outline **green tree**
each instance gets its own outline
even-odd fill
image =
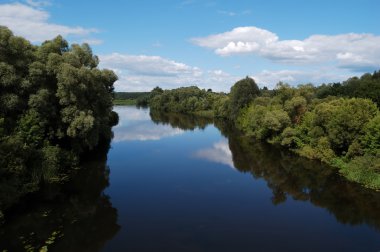
[[[260,91],[257,85],[253,79],[247,76],[245,79],[240,80],[234,84],[231,88],[230,93],[230,106],[231,118],[236,119],[239,113],[240,109],[244,108],[245,107],[256,97],[260,94]]]
[[[112,111],[112,102],[114,89],[113,85],[118,77],[110,70],[100,70],[97,66],[99,62],[87,44],[69,46],[68,42],[59,36],[52,40],[46,41],[39,46],[33,45],[28,41],[20,37],[14,36],[10,30],[4,27],[0,27],[0,157],[0,191],[5,188],[14,199],[3,199],[4,194],[0,194],[0,213],[4,207],[9,206],[18,198],[30,192],[37,190],[42,183],[54,183],[68,177],[74,167],[76,167],[83,154],[96,147],[103,141],[109,141],[112,136],[111,126],[118,122],[117,114]]]

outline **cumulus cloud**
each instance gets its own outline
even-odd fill
[[[293,85],[310,83],[317,84],[323,83],[338,82],[344,80],[348,78],[352,75],[346,71],[341,71],[338,69],[333,70],[335,71],[330,71],[326,69],[321,69],[317,70],[313,70],[309,71],[301,70],[282,70],[276,71],[264,70],[258,73],[251,75],[260,86],[265,86],[271,89],[275,87],[277,83],[281,81]]]
[[[372,34],[359,34],[353,33],[334,35],[313,35],[303,40],[280,40],[276,34],[270,31],[252,26],[248,27],[238,27],[230,31],[205,37],[193,38],[192,42],[199,46],[213,49],[215,53],[221,56],[226,56],[240,54],[253,54],[281,63],[301,65],[319,63],[324,64],[327,62],[336,64],[339,68],[362,71],[364,69],[370,71],[376,69],[380,66],[380,37]]]
[[[184,86],[196,85],[202,88],[211,88],[217,91],[226,91],[238,79],[220,70],[208,71],[204,71],[197,67],[187,65],[187,64],[164,58],[159,56],[135,55],[113,53],[106,55],[100,55],[100,66],[114,70],[118,74],[119,79],[115,86],[118,91],[148,91],[152,89],[157,85],[165,89],[169,89]]]
[[[229,92],[231,86],[237,81],[246,76],[239,76],[228,73],[220,69],[208,70],[203,70],[197,67],[190,66],[186,64],[158,56],[136,55],[114,53],[106,55],[100,55],[100,67],[112,69],[119,76],[119,80],[115,84],[116,91],[149,91],[158,86],[164,89],[170,89],[185,86],[195,85],[206,89],[210,88],[214,91],[218,91]],[[253,78],[260,87],[266,86],[272,89],[280,81],[295,85],[305,83],[309,83],[318,84],[342,81],[352,76],[349,71],[332,67],[326,68],[290,70],[262,70],[264,71],[248,74]],[[340,57],[351,57],[351,55],[343,55]]]
[[[112,54],[100,56],[102,61],[102,63],[105,67],[122,69],[126,71],[131,74],[149,75],[158,76],[176,76],[184,74],[188,74],[192,76],[198,76],[203,73],[196,67],[191,67],[183,63],[176,62],[176,61],[163,58],[159,56],[135,55],[122,54],[116,53],[112,53]]]
[[[58,35],[61,35],[65,37],[70,35],[81,36],[85,36],[97,32],[97,30],[85,28],[78,26],[74,27],[50,23],[49,20],[49,13],[36,7],[47,6],[51,2],[45,1],[31,1],[27,1],[29,5],[18,3],[0,4],[0,24],[9,28],[17,35],[22,36],[33,42],[41,42],[45,40],[51,39]]]

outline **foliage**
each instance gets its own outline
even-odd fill
[[[221,94],[215,93],[209,91],[198,89],[200,88],[193,86],[189,87],[183,87],[171,90],[167,90],[163,91],[156,88],[151,92],[151,97],[149,101],[149,105],[152,110],[177,113],[185,113],[192,114],[196,113],[209,115],[211,112],[204,112],[213,110],[215,102],[221,97],[225,95]]]
[[[361,140],[362,145],[366,153],[371,154],[378,154],[380,151],[380,113],[379,113],[367,123],[364,129],[364,134]]]
[[[115,92],[114,106],[115,105],[130,105],[147,106],[148,104],[149,98],[151,95],[151,93],[149,92]]]
[[[322,98],[329,96],[351,97],[366,98],[370,99],[377,104],[378,107],[380,107],[380,70],[373,73],[374,74],[367,73],[361,76],[360,78],[356,77],[351,78],[341,83],[334,83],[326,85],[323,85],[318,88],[317,97]]]
[[[0,186],[10,195],[0,195],[0,210],[8,207],[20,197],[29,192],[37,190],[41,184],[64,181],[78,164],[82,154],[96,147],[99,143],[112,137],[111,126],[117,123],[117,115],[112,111],[113,85],[118,78],[112,71],[98,69],[99,58],[94,55],[88,44],[73,44],[69,46],[68,42],[59,36],[50,41],[46,41],[39,46],[33,45],[28,41],[20,37],[14,36],[12,32],[5,27],[0,27],[0,151],[1,155],[0,166],[1,181]]]
[[[281,108],[274,106],[262,106],[253,104],[241,112],[241,113],[237,120],[237,123],[240,129],[244,131],[247,135],[252,136],[256,138],[261,140],[266,139],[270,139],[282,132],[290,123],[290,119],[287,113]]]
[[[253,98],[257,97],[259,95],[260,91],[257,85],[253,79],[247,76],[245,79],[240,80],[234,84],[231,88],[230,93],[230,106],[231,118],[236,119],[238,114],[240,110],[241,109],[245,107],[251,102]]]

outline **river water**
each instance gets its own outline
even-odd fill
[[[270,145],[259,143],[241,136],[232,127],[221,122],[196,117],[171,114],[150,114],[149,110],[124,106],[115,108],[120,118],[120,124],[114,128],[114,138],[107,154],[95,155],[93,162],[87,165],[93,171],[90,175],[86,173],[77,181],[68,186],[70,197],[57,197],[60,193],[48,193],[55,200],[40,202],[29,211],[26,206],[7,225],[0,239],[7,239],[6,245],[11,248],[15,243],[26,240],[25,244],[46,244],[46,237],[53,237],[51,245],[47,245],[50,251],[204,251],[222,252],[267,251],[380,251],[380,194],[344,180],[334,170],[319,163],[304,159]]]

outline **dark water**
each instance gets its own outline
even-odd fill
[[[24,247],[39,249],[45,245],[49,251],[258,251],[380,251],[380,194],[346,181],[338,176],[334,170],[319,163],[297,157],[269,145],[257,143],[241,136],[231,127],[220,122],[188,116],[155,114],[149,115],[149,110],[130,107],[116,107],[121,122],[114,129],[115,136],[107,157],[107,148],[95,153],[76,180],[62,187],[48,188],[12,211],[0,233],[0,245],[11,251],[20,251]]]

